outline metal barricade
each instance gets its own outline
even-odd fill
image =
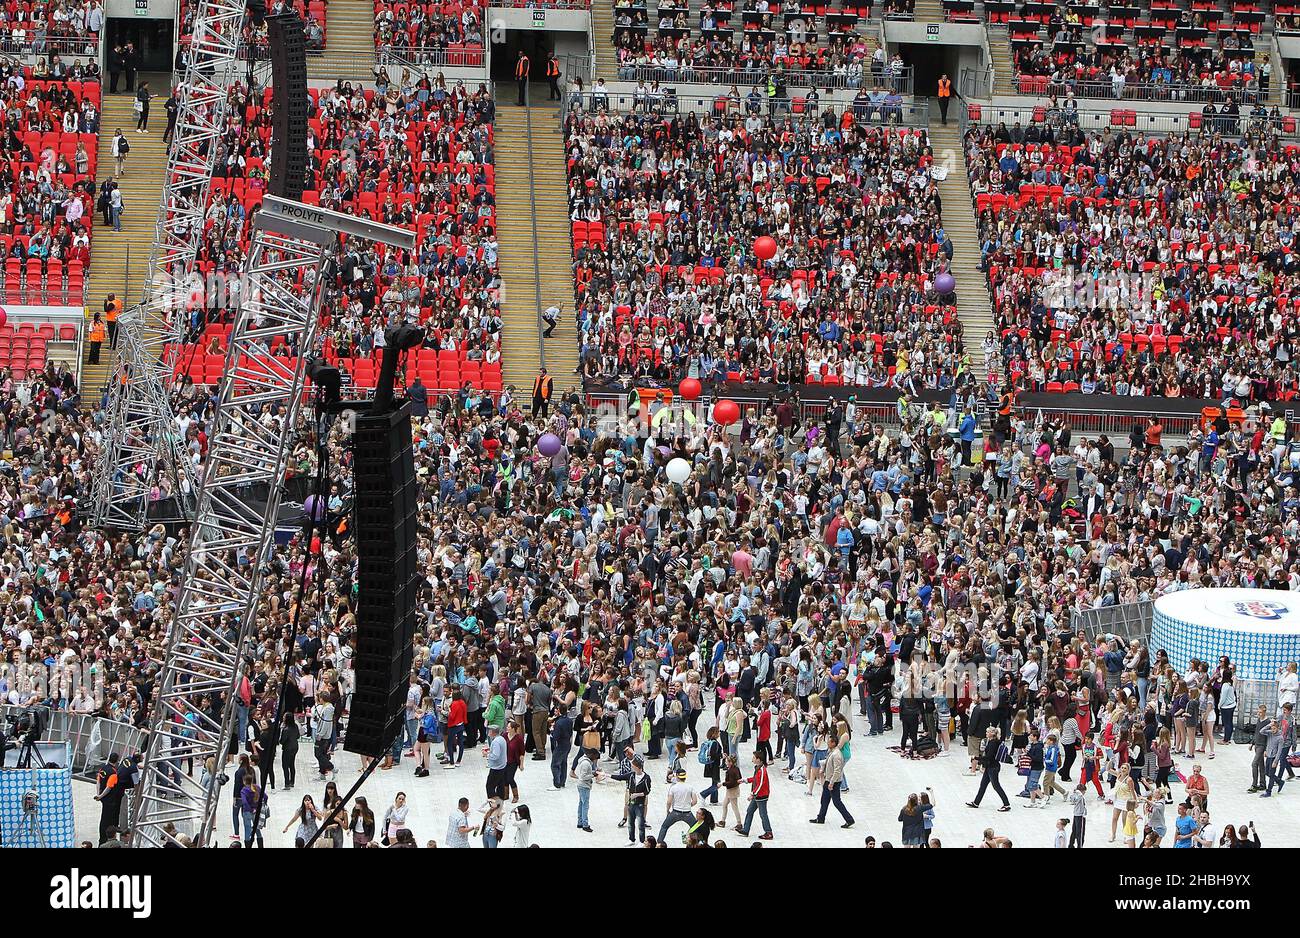
[[[38,707],[46,719],[41,741],[66,743],[71,761],[70,767],[75,778],[92,779],[98,766],[105,761],[110,753],[123,754],[140,750],[144,747],[145,733],[130,724],[88,714],[75,714],[62,710]],[[5,705],[3,709],[5,719],[12,724],[27,708]]]
[[[1146,645],[1149,641],[1152,625],[1154,602],[1146,601],[1083,610],[1073,613],[1071,625],[1075,631],[1082,629],[1089,638],[1099,634],[1114,634],[1128,642],[1135,639]]]

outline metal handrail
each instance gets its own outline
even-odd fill
[[[1048,94],[1063,95],[1069,92],[1080,98],[1105,98],[1116,101],[1171,101],[1195,103],[1219,103],[1231,98],[1241,103],[1252,103],[1266,96],[1262,90],[1248,91],[1244,88],[1227,88],[1182,82],[1166,82],[1124,83],[1121,96],[1115,96],[1113,83],[1108,79],[1069,79],[1054,82],[1047,76],[1028,75],[1017,73],[1013,81],[1019,94]],[[1044,91],[1035,90],[1033,85],[1026,89],[1025,82],[1040,84],[1044,78],[1048,80]]]
[[[631,113],[637,111],[674,114],[679,113],[713,114],[723,110],[738,114],[745,108],[745,99],[732,100],[722,93],[706,95],[678,93],[669,87],[656,97],[639,100],[633,93],[610,91],[570,91],[565,99],[566,109],[601,110],[611,113]],[[921,99],[890,108],[876,105],[858,118],[860,123],[881,124],[894,124],[904,126],[928,126],[930,106],[928,100]],[[792,98],[778,99],[778,109],[791,111]],[[763,102],[764,109],[770,109],[770,99],[764,97]],[[826,103],[822,109],[832,106]]]
[[[477,45],[467,44],[455,44],[463,47],[453,51],[450,47],[438,48],[383,46],[378,50],[377,57],[382,64],[386,58],[415,70],[431,67],[455,67],[459,66],[477,68],[483,67],[486,60],[486,45],[481,42]],[[459,57],[462,61],[452,61],[453,56]]]
[[[788,86],[827,89],[846,89],[878,86],[891,88],[902,94],[912,94],[914,89],[914,70],[907,66],[900,75],[882,75],[878,81],[869,68],[864,68],[856,82],[850,76],[824,70],[788,70],[767,66],[759,68],[704,67],[687,65],[676,68],[657,66],[624,64],[615,67],[619,79],[688,83],[752,85],[766,82],[769,76],[780,73]]]

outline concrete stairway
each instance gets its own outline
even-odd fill
[[[915,22],[938,23],[944,23],[946,18],[939,0],[916,0],[914,7],[914,18]]]
[[[1016,93],[1012,52],[1006,27],[995,28],[989,27],[987,32],[991,62],[995,72],[993,95],[1010,95]]]
[[[370,79],[376,59],[374,40],[375,15],[372,0],[330,0],[327,9],[325,50],[321,54],[308,56],[308,79],[336,80],[341,77],[347,80]]]
[[[538,369],[544,365],[552,376],[556,392],[576,386],[578,361],[577,335],[573,317],[574,295],[572,268],[571,228],[568,216],[565,151],[555,108],[542,102],[527,109],[504,103],[497,111],[495,129],[496,150],[495,175],[502,286],[503,348],[503,383],[513,384],[522,395],[529,395]],[[562,307],[560,321],[550,338],[541,339],[540,313],[553,304]]]
[[[165,122],[161,106],[151,107],[151,131],[147,135],[134,133],[136,120],[130,95],[104,95],[97,161],[97,190],[113,176],[112,140],[118,127],[124,131],[130,146],[123,177],[118,180],[123,196],[122,232],[115,232],[98,217],[91,249],[91,261],[86,289],[86,305],[92,314],[101,310],[108,293],[115,293],[128,307],[139,302],[143,295],[166,170],[167,149],[162,139]],[[99,366],[89,364],[89,343],[82,369],[83,398],[88,405],[98,400],[98,391],[106,384],[112,365],[112,355],[107,347],[103,349]]]
[[[595,66],[594,76],[603,77],[608,81],[615,77],[617,60],[616,50],[612,40],[615,21],[613,0],[591,0],[591,12],[594,47]]]
[[[956,281],[958,314],[963,327],[963,343],[975,377],[982,382],[986,376],[982,348],[985,334],[995,326],[985,274],[979,269],[980,250],[976,220],[958,121],[951,112],[947,126],[940,123],[936,106],[933,110],[929,130],[929,142],[938,162],[948,167],[948,177],[939,183],[944,228],[953,242],[954,254],[950,270]]]

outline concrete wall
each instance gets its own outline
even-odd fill
[[[909,21],[885,20],[884,25],[885,41],[891,44],[898,43],[924,44],[928,42],[946,45],[959,45],[983,47],[986,41],[985,27],[980,24],[948,23],[931,24]],[[929,38],[928,29],[938,27],[938,39]]]
[[[525,9],[490,7],[488,18],[489,29],[543,29],[550,31],[589,33],[590,14],[587,10],[541,9]]]
[[[148,7],[147,18],[156,19],[174,19],[177,13],[178,5],[178,0],[146,0]],[[106,17],[123,18],[129,18],[140,15],[136,8],[136,0],[106,0],[104,7]]]

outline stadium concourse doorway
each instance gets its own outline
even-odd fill
[[[173,69],[175,54],[174,31],[174,20],[169,18],[110,17],[107,21],[108,50],[119,44],[132,43],[135,50],[135,67],[138,72],[143,73],[170,75]]]
[[[937,94],[937,85],[940,77],[946,73],[951,80],[956,94],[961,61],[962,46],[954,45],[902,43],[896,47],[905,65],[911,68],[913,79],[912,93],[919,99],[935,98]]]
[[[514,103],[516,94],[515,71],[519,51],[524,51],[530,61],[529,102],[536,101],[538,93],[545,101],[545,65],[550,53],[555,51],[555,35],[542,30],[535,31],[508,29],[497,33],[503,40],[492,44],[490,73],[493,80],[497,85],[498,103]]]

